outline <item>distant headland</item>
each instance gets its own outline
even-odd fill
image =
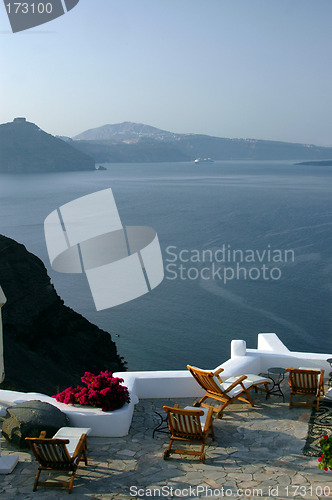
[[[307,161],[296,163],[294,164],[296,165],[300,165],[317,166],[332,166],[332,159],[328,160],[312,161]]]
[[[93,158],[85,153],[78,150],[68,143],[45,132],[36,125],[27,121],[22,117],[18,117],[11,122],[0,125],[0,172],[13,173],[31,173],[35,172],[44,173],[64,171],[95,170],[95,162]]]
[[[170,162],[193,161],[197,158],[211,158],[215,160],[302,160],[326,160],[332,158],[332,147],[323,147],[310,144],[305,144],[253,139],[223,138],[191,133],[179,134],[163,130],[144,124],[127,122],[116,124],[110,124],[85,131],[71,139],[69,143],[80,150],[93,157],[96,162]]]
[[[197,158],[210,158],[216,161],[234,160],[255,161],[286,160],[318,162],[331,162],[332,154],[332,147],[325,147],[306,144],[254,139],[223,138],[191,133],[178,134],[140,123],[127,122],[106,125],[85,131],[73,138],[62,136],[55,137],[41,130],[38,126],[19,116],[11,122],[0,125],[0,172],[15,173],[102,170],[106,167],[96,169],[95,163],[184,162],[193,162]]]

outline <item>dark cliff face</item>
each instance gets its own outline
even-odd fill
[[[125,363],[117,352],[116,346],[108,333],[102,330],[71,309],[65,306],[50,282],[45,266],[39,258],[28,252],[24,246],[11,239],[0,235],[0,282],[8,302],[2,307],[5,375],[4,381],[0,387],[22,391],[41,392],[52,395],[68,386],[80,383],[80,378],[86,370],[97,374],[100,370],[121,371],[125,370]]]
[[[17,119],[13,122],[0,125],[0,172],[15,173],[24,173],[37,172],[44,173],[61,171],[92,170],[95,168],[95,162],[91,157],[74,148],[69,144],[43,131],[33,123],[27,122],[22,119]]]

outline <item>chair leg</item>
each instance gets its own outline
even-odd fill
[[[164,451],[164,458],[165,460],[170,457],[172,445],[173,443],[173,439],[170,439],[169,445],[167,450]]]
[[[265,389],[267,394],[269,391],[269,387],[268,383],[264,383]]]
[[[36,475],[33,487],[33,491],[36,491],[38,483],[39,478],[41,473],[41,471],[42,470],[38,469]]]
[[[85,465],[88,465],[88,460],[86,452],[86,448],[84,448],[83,451],[83,453]]]
[[[88,465],[88,460],[86,451],[87,449],[87,441],[86,438],[84,443],[83,450],[83,457],[82,462],[84,459],[85,465]]]
[[[289,408],[293,407],[292,406],[292,403],[293,395],[291,392],[289,402]]]
[[[254,403],[250,395],[249,391],[245,391],[246,393],[246,394],[248,401],[253,408],[254,404]]]
[[[71,478],[69,484],[69,493],[71,493],[72,492],[73,484],[75,477],[76,471],[75,469],[72,473]]]
[[[204,442],[201,447],[201,450],[199,454],[200,460],[203,464],[205,461],[205,453],[204,455],[205,442]]]

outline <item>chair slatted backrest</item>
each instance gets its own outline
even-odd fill
[[[36,439],[30,441],[33,452],[36,458],[43,467],[70,469],[73,463],[73,459],[69,454],[66,445],[70,441],[67,439]]]
[[[187,367],[190,372],[201,387],[208,392],[214,393],[216,394],[220,394],[221,390],[217,383],[216,382],[214,377],[214,373],[196,368],[189,365],[187,365]]]
[[[200,410],[189,410],[173,408],[167,408],[169,426],[173,436],[182,437],[187,437],[200,439],[204,436],[203,432],[200,417],[204,415],[204,411]]]
[[[289,369],[290,376],[289,377],[289,384],[294,392],[304,392],[308,394],[316,395],[319,390],[321,384],[323,379],[324,374],[324,370],[318,371],[319,370],[297,369]]]

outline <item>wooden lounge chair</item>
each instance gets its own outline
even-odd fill
[[[69,493],[71,493],[76,472],[80,461],[84,461],[86,466],[88,463],[86,451],[87,445],[87,433],[81,434],[79,438],[72,438],[62,439],[55,436],[49,439],[45,437],[47,433],[43,430],[38,438],[25,438],[30,444],[35,457],[39,464],[34,483],[33,491],[36,491],[38,484],[49,487],[58,486],[69,488]],[[38,481],[42,470],[52,471],[71,472],[71,476],[69,481]],[[76,445],[74,449],[73,445]]]
[[[324,395],[324,370],[305,369],[303,368],[298,369],[292,368],[286,368],[287,372],[289,372],[289,385],[291,390],[290,395],[289,407],[296,406],[309,406],[319,408],[319,403],[320,395]],[[316,402],[293,402],[293,395],[301,395],[316,398]]]
[[[164,406],[163,408],[167,413],[168,425],[171,433],[170,442],[168,448],[164,453],[164,459],[166,459],[173,453],[179,454],[198,455],[202,463],[205,461],[205,455],[204,450],[207,439],[210,433],[214,440],[214,433],[212,417],[212,408],[206,409],[200,409],[188,406],[183,409],[180,409],[177,403],[174,407]],[[201,447],[200,450],[178,449],[172,448],[173,442],[175,441],[190,442],[200,443]]]
[[[237,400],[249,403],[252,407],[254,404],[249,393],[249,389],[254,385],[249,382],[245,382],[247,377],[243,375],[233,381],[222,381],[219,375],[223,370],[222,368],[214,372],[204,370],[188,365],[187,366],[188,369],[198,383],[206,392],[204,396],[194,405],[196,406],[211,407],[217,413],[216,417],[219,418],[222,416],[225,407]],[[209,398],[222,402],[221,406],[216,407],[204,403],[204,401]]]

